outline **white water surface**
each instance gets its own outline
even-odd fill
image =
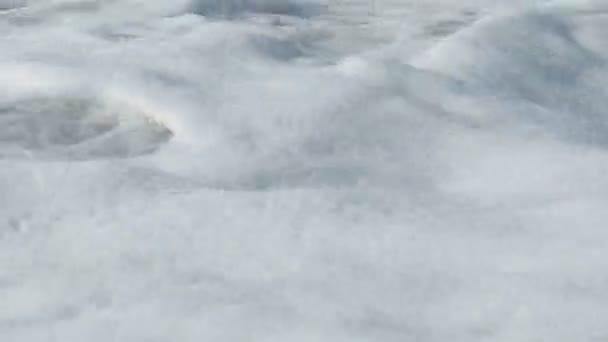
[[[0,342],[285,342],[608,341],[608,6],[605,1],[423,0],[0,0]]]

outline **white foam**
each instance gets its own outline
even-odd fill
[[[472,341],[584,341],[606,339],[606,210],[608,196],[605,111],[608,47],[604,38],[608,23],[601,2],[493,1],[378,1],[365,26],[335,19],[345,3],[256,1],[214,2],[206,1],[30,1],[24,7],[0,13],[0,196],[0,335],[2,342],[59,341]],[[25,148],[28,137],[70,140],[73,149],[41,143],[39,149]],[[112,125],[106,127],[90,107],[103,108]],[[171,134],[155,141],[152,127],[165,127]],[[64,104],[77,99],[83,110]]]

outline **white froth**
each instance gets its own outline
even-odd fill
[[[109,1],[63,0],[0,1],[0,342],[100,341],[269,341],[601,341],[608,338],[607,212],[608,200],[608,80],[607,8],[602,1],[378,0],[374,1],[252,0]]]

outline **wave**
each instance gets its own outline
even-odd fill
[[[604,147],[608,146],[608,117],[604,109],[608,104],[604,79],[608,76],[608,49],[601,43],[601,31],[607,27],[605,17],[600,14],[589,16],[550,8],[488,18],[446,39],[430,50],[415,58],[413,65],[449,76],[461,81],[471,97],[486,99],[491,106],[479,117],[480,121],[532,134],[545,135],[580,143]]]

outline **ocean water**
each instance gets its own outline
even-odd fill
[[[410,0],[0,0],[0,342],[88,341],[92,342],[375,341],[608,341],[608,6],[604,1]]]

